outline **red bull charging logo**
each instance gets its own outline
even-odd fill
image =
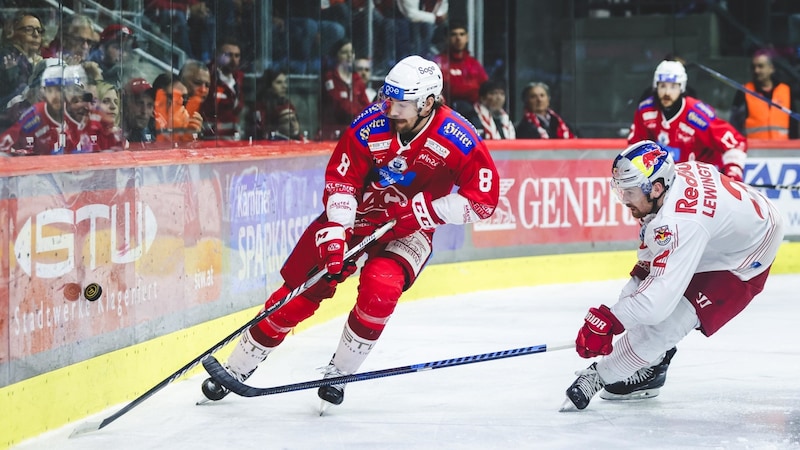
[[[667,151],[662,150],[659,146],[645,152],[641,155],[636,157],[631,160],[632,164],[648,177],[650,177],[661,159],[663,157],[667,157]]]
[[[663,225],[665,226],[658,227],[654,229],[654,239],[657,244],[662,246],[666,245],[671,242],[674,233],[670,230],[668,225]]]

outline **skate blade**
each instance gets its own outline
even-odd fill
[[[569,398],[566,398],[564,402],[562,404],[559,410],[559,412],[579,412],[582,410],[579,410]]]
[[[203,397],[195,403],[197,404],[195,405],[200,406],[207,404],[215,402],[205,397]]]
[[[628,394],[615,394],[608,392],[604,389],[600,391],[599,395],[601,399],[612,401],[617,401],[640,400],[647,399],[655,397],[659,395],[660,390],[658,387],[653,389],[649,389],[638,391]]]
[[[328,410],[331,406],[335,406],[333,404],[324,400],[321,400],[319,411],[319,416],[323,416]]]

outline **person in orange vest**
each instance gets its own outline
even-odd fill
[[[749,139],[785,140],[798,138],[798,121],[790,117],[787,113],[755,96],[738,90],[733,101],[731,115],[731,123],[744,135]],[[777,81],[774,75],[775,70],[772,60],[772,50],[761,49],[755,52],[752,59],[752,80],[744,85],[746,89],[760,94],[771,101],[794,111],[791,88],[785,83]]]

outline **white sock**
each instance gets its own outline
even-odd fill
[[[346,374],[351,374],[356,372],[374,346],[377,340],[371,340],[365,339],[355,334],[347,322],[344,327],[338,347],[331,362],[341,371]]]
[[[272,347],[266,347],[254,340],[249,329],[241,336],[241,337],[236,347],[228,359],[227,364],[230,369],[239,375],[245,375],[251,372],[262,362],[266,359],[268,355],[274,348]]]

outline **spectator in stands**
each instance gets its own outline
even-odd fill
[[[522,99],[524,106],[524,116],[516,126],[517,138],[524,139],[569,139],[578,137],[571,128],[550,106],[551,97],[549,86],[541,82],[534,82],[527,85],[522,92]]]
[[[202,106],[209,95],[211,82],[209,68],[201,62],[196,60],[187,60],[182,67],[179,73],[179,78],[181,85],[187,90],[188,100],[183,104],[190,117],[194,117],[195,113],[199,114],[202,121]],[[213,135],[213,130],[206,129],[206,134]]]
[[[240,115],[244,104],[243,88],[244,74],[239,68],[241,57],[241,51],[238,43],[229,38],[217,44],[215,62],[209,66],[211,96],[209,94],[203,103],[202,112],[205,121],[204,134],[208,137],[214,137],[218,139],[237,140],[242,139],[239,124]]]
[[[231,35],[218,33],[222,30],[216,30],[216,16],[212,13],[212,9],[218,11],[227,11],[234,8],[232,0],[214,0],[213,4],[210,0],[198,0],[189,7],[189,12],[187,20],[188,34],[191,50],[189,53],[191,57],[200,61],[206,64],[210,64],[212,59],[211,51],[214,51],[214,35],[220,36],[231,37]]]
[[[2,47],[0,47],[0,61],[2,61],[2,70],[0,70],[0,129],[6,129],[19,119],[19,114],[31,104],[23,103],[28,86],[29,80],[33,74],[35,65],[43,60],[40,51],[45,30],[39,17],[31,12],[22,10],[15,13],[4,25],[2,39]],[[24,106],[14,107],[21,104]],[[35,91],[39,88],[37,84]]]
[[[731,124],[747,138],[777,140],[798,139],[798,121],[782,110],[753,95],[738,90],[734,97],[731,113]],[[791,87],[775,78],[775,68],[772,60],[773,56],[772,50],[763,49],[755,52],[752,58],[752,80],[744,85],[746,89],[755,92],[777,104],[794,111],[796,110]]]
[[[336,64],[324,74],[322,81],[323,85],[320,134],[320,140],[337,140],[355,116],[370,104],[366,91],[366,85],[359,75],[353,72],[354,53],[352,44],[349,39],[342,39],[333,46],[332,55]]]
[[[354,62],[354,71],[359,74],[366,86],[367,99],[372,103],[377,97],[377,92],[371,85],[371,79],[372,65],[370,60],[366,58],[356,58]]]
[[[246,122],[246,134],[256,140],[269,139],[273,131],[278,130],[274,112],[288,109],[297,110],[288,97],[288,85],[286,73],[280,70],[268,69],[263,72],[257,83],[258,87],[255,102]]]
[[[188,14],[191,7],[200,2],[197,0],[148,0],[145,6],[145,11],[154,13],[157,22],[162,33],[166,34],[176,46],[185,51],[188,55],[193,55],[191,45],[189,39]]]
[[[396,38],[394,0],[351,0],[352,31],[354,46],[354,50],[357,55],[368,55],[370,44],[372,48],[372,58],[375,63],[373,67],[373,74],[382,79],[396,61],[395,54],[395,42]],[[369,10],[367,2],[373,2],[371,21],[372,39],[368,38],[368,30],[369,26],[368,17]]]
[[[467,117],[475,127],[479,134],[484,139],[516,139],[515,129],[513,124],[504,108],[506,101],[505,84],[498,81],[490,80],[481,84],[479,91],[479,101],[474,104],[472,114]]]
[[[451,107],[459,112],[469,114],[473,104],[478,101],[480,85],[489,79],[485,70],[479,61],[470,55],[468,48],[469,37],[465,25],[452,23],[450,27],[449,40],[449,47],[447,53],[443,53],[434,58],[435,62],[440,66],[444,79],[444,89],[443,93]]]
[[[449,8],[449,0],[396,0],[395,2],[399,16],[403,20],[397,25],[399,39],[410,39],[408,54],[416,54],[427,58],[437,53],[431,49],[435,27],[442,25],[446,22]]]
[[[173,80],[170,74],[163,74],[158,76],[153,84],[155,90],[154,111],[154,116],[156,128],[156,142],[191,142],[197,140],[200,135],[203,123],[203,118],[199,111],[202,101],[198,102],[199,96],[190,96],[188,88],[179,80]],[[188,108],[190,102],[193,109]]]
[[[100,34],[100,42],[96,49],[91,52],[90,59],[98,64],[103,76],[103,80],[118,86],[123,85],[125,80],[140,77],[142,73],[136,66],[136,59],[133,50],[138,47],[138,43],[132,30],[127,26],[119,24],[113,24],[106,27]]]
[[[314,74],[320,72],[320,59],[317,55],[328,55],[331,45],[344,38],[346,31],[342,24],[320,17],[323,10],[319,0],[291,0],[291,7],[289,0],[277,0],[272,2],[273,6],[273,48],[274,58],[291,73],[304,74],[309,73]]]
[[[152,85],[143,78],[135,78],[128,82],[123,90],[122,105],[123,111],[122,120],[124,135],[129,143],[151,143],[155,141],[156,133],[154,118],[154,93]]]
[[[41,77],[41,84],[44,101],[35,104],[23,114],[20,119],[0,136],[0,152],[15,155],[38,155],[84,153],[121,148],[121,142],[114,140],[104,132],[98,116],[89,112],[94,99],[87,89],[88,79],[81,65],[52,65],[45,68]]]
[[[94,24],[91,19],[82,15],[76,14],[62,23],[54,38],[46,48],[42,50],[42,56],[46,58],[53,57],[60,58],[69,65],[73,65],[81,63],[88,60],[90,50],[98,44],[98,37],[93,28]]]
[[[275,141],[292,141],[296,142],[307,143],[308,139],[305,135],[301,134],[299,121],[297,117],[295,109],[291,103],[286,103],[277,107],[272,113],[269,119],[269,123],[275,124],[275,129],[269,132],[268,139]]]
[[[119,92],[116,86],[105,81],[99,81],[96,86],[97,94],[95,107],[102,127],[102,131],[104,135],[109,142],[116,142],[120,143],[120,148],[123,147],[122,143],[124,142],[122,130],[120,126],[120,97]],[[111,150],[109,149],[99,149],[102,150]]]

